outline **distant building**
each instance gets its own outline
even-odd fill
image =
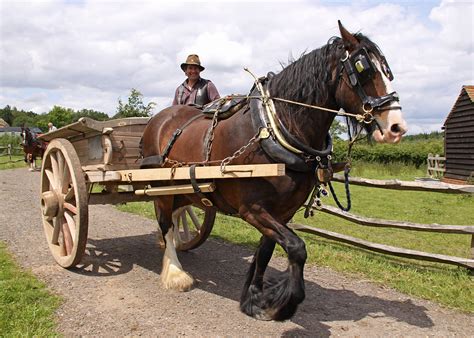
[[[474,85],[466,85],[462,87],[460,94],[445,121],[443,127],[445,131],[445,156],[446,160],[445,165],[446,169],[443,180],[448,183],[474,184]]]
[[[0,128],[10,127],[9,126],[9,125],[6,121],[1,118],[0,119]]]
[[[0,127],[0,136],[5,135],[9,135],[20,136],[21,134],[21,127]],[[35,133],[37,134],[41,134],[43,132],[37,127],[30,127],[30,130]]]

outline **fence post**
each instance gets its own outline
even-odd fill
[[[427,159],[427,176],[432,177],[432,171],[429,169],[431,169],[432,159],[433,154],[431,153],[429,153]]]
[[[474,233],[471,237],[471,258],[474,259]]]
[[[13,160],[12,159],[11,157],[12,157],[11,151],[12,149],[12,145],[10,144],[8,144],[7,148],[7,152],[9,157],[9,161]]]

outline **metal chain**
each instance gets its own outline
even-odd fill
[[[205,162],[207,162],[209,161],[212,149],[212,145],[214,138],[214,131],[217,126],[218,122],[218,115],[220,111],[220,109],[217,109],[213,116],[213,118],[211,126],[209,129],[209,139],[206,146],[206,157]]]
[[[240,148],[236,151],[230,156],[225,158],[222,160],[220,169],[221,173],[225,173],[225,166],[227,165],[235,159],[240,156],[252,145],[260,140],[260,129],[259,132],[250,139],[248,143]]]

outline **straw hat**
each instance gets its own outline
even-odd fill
[[[185,62],[181,64],[181,69],[184,71],[186,71],[186,66],[189,65],[195,65],[199,67],[200,71],[203,71],[205,68],[202,66],[201,65],[200,60],[198,55],[194,54],[190,54],[187,58]]]

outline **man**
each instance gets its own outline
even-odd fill
[[[50,122],[48,124],[48,132],[54,131],[58,129],[52,124],[54,123]]]
[[[195,105],[202,106],[210,102],[220,98],[218,91],[214,84],[209,80],[204,79],[200,77],[200,72],[205,69],[200,62],[199,56],[195,54],[191,54],[187,58],[185,62],[181,64],[181,68],[185,73],[187,79],[176,89],[174,98],[173,105]]]

